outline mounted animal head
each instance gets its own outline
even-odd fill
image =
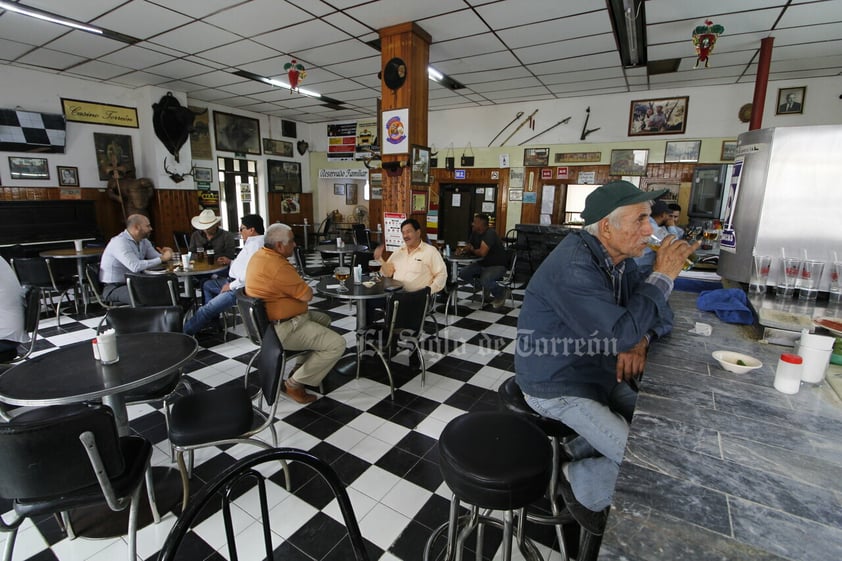
[[[207,109],[197,113],[186,107],[181,106],[179,102],[169,91],[158,103],[153,104],[153,128],[156,135],[170,153],[175,157],[175,161],[179,163],[179,153],[181,148],[187,140],[193,129],[193,122],[197,114],[207,113]]]
[[[163,162],[164,170],[172,180],[176,184],[181,182],[187,177],[193,177],[195,172],[195,166],[191,167],[190,172],[181,174],[176,172],[178,170],[171,170],[167,168],[166,164],[167,158],[165,157]]]

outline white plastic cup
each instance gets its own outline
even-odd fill
[[[805,383],[817,384],[823,382],[828,367],[832,351],[808,347],[801,345],[799,348],[799,354],[803,359],[803,367],[801,379]]]
[[[812,260],[806,260],[801,263],[798,280],[796,285],[799,290],[799,299],[804,300],[816,300],[818,294],[819,282],[821,278],[825,264],[824,262]]]
[[[838,303],[842,302],[842,262],[834,262],[830,264],[830,282],[829,301],[832,303]]]
[[[781,272],[778,278],[776,289],[776,295],[781,296],[789,297],[794,295],[796,282],[799,275],[801,263],[800,259],[788,257],[781,260]]]
[[[755,255],[753,258],[753,267],[749,290],[753,293],[766,293],[766,286],[771,264],[771,256],[765,255]]]
[[[182,267],[185,271],[189,269],[189,265],[190,255],[189,253],[185,254],[181,254],[181,263]]]
[[[101,362],[106,365],[115,363],[119,361],[119,357],[117,351],[116,336],[112,329],[101,334],[97,338],[98,346],[100,354]]]
[[[779,391],[786,394],[795,394],[799,392],[802,375],[803,365],[803,358],[796,354],[790,354],[786,353],[781,355],[777,367],[774,382],[774,388]]]
[[[76,252],[78,253],[82,252],[83,248],[83,240],[74,240],[74,247]]]

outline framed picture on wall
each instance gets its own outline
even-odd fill
[[[112,170],[118,171],[121,177],[133,174],[135,170],[132,147],[132,137],[128,135],[123,135],[103,133],[93,133],[97,164],[100,180],[107,181],[112,177]]]
[[[651,192],[667,189],[669,191],[661,198],[666,201],[677,201],[679,196],[680,181],[676,180],[653,178],[642,178],[640,188],[642,191]]]
[[[357,203],[358,186],[354,183],[350,183],[345,185],[345,201],[346,205],[356,205]]]
[[[721,153],[720,158],[723,161],[732,161],[736,158],[737,142],[738,141],[734,140],[732,141],[722,141]]]
[[[688,162],[698,162],[702,140],[694,140],[692,141],[670,141],[666,142],[664,161],[665,163]]]
[[[609,175],[630,176],[645,176],[648,160],[649,149],[617,150],[616,149],[611,151]]]
[[[217,151],[223,151],[250,154],[261,155],[259,120],[213,110],[215,141]]]
[[[193,171],[193,176],[195,181],[198,182],[209,183],[213,181],[213,172],[212,168],[204,167],[195,167]]]
[[[430,148],[416,145],[412,145],[410,158],[411,166],[411,184],[427,185],[430,167]]]
[[[806,93],[806,85],[805,87],[779,88],[778,93],[777,108],[776,115],[802,114],[803,110]]]
[[[270,192],[302,193],[301,171],[300,163],[274,160],[267,160],[268,178],[268,186]]]
[[[411,214],[426,214],[428,206],[428,190],[421,190],[413,189],[411,192]]]
[[[273,155],[290,158],[293,157],[293,146],[292,142],[264,138],[262,139],[263,145],[263,153],[266,155]]]
[[[686,127],[686,121],[689,102],[689,97],[683,97],[636,100],[631,102],[628,133],[629,136],[637,136],[671,134],[684,134]]]
[[[530,167],[547,166],[549,161],[549,148],[529,148],[524,149],[523,164],[526,167]]]
[[[345,194],[345,185],[343,184],[334,184],[333,194],[339,196],[344,196]]]
[[[48,163],[47,158],[14,157],[10,155],[9,160],[10,174],[12,179],[23,180],[45,180],[50,178]]]
[[[78,167],[61,166],[57,166],[58,181],[60,186],[79,186]]]

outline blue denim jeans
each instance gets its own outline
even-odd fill
[[[224,311],[236,304],[236,296],[235,292],[230,290],[225,292],[220,292],[204,305],[200,307],[188,321],[184,324],[184,333],[190,335],[194,335],[216,318]]]
[[[228,283],[227,277],[222,277],[218,278],[213,278],[204,282],[202,285],[203,295],[203,303],[206,304],[219,294],[221,293],[222,287]]]
[[[575,458],[568,467],[569,481],[577,500],[590,510],[598,511],[610,506],[620,466],[624,455],[628,433],[629,421],[632,415],[637,395],[625,382],[617,385],[609,397],[609,404],[604,404],[587,398],[568,396],[544,399],[526,395],[526,400],[530,407],[541,415],[561,421],[578,433],[579,437],[572,442],[570,448]],[[594,452],[602,455],[593,457]]]
[[[475,283],[474,277],[479,277],[479,283],[483,289],[488,290],[494,298],[500,298],[504,293],[504,288],[498,285],[497,281],[505,275],[506,269],[504,266],[490,266],[484,267],[477,263],[473,263],[459,270],[459,278],[464,281],[468,282]]]

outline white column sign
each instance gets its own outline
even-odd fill
[[[403,240],[401,232],[401,224],[406,218],[406,214],[402,213],[384,213],[385,243],[387,251],[394,251],[400,248],[403,243]]]

